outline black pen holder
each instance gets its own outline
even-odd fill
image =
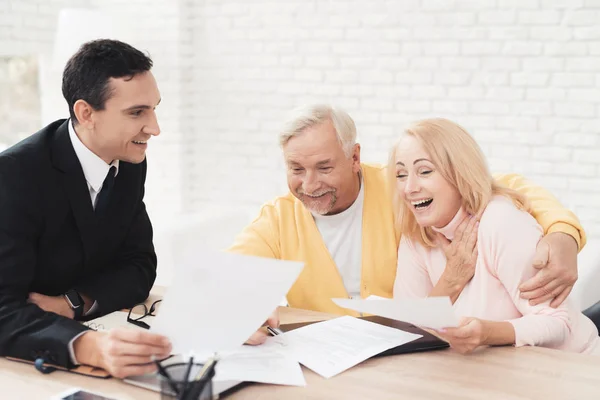
[[[164,367],[171,379],[168,379],[164,376],[159,374],[161,390],[161,400],[212,400],[213,396],[212,383],[212,379],[214,376],[214,369],[212,374],[200,380],[195,380],[195,378],[202,369],[204,364],[194,363],[190,371],[187,382],[186,377],[188,369],[188,363],[177,363]]]

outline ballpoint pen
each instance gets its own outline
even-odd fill
[[[280,335],[284,333],[281,329],[277,328],[273,328],[269,326],[266,327],[268,332],[271,336],[275,336]]]
[[[203,380],[202,379],[210,375],[214,370],[217,362],[217,358],[212,358],[205,363],[203,367],[197,375],[196,374],[195,381]]]
[[[183,383],[182,395],[180,396],[184,399],[185,399],[189,384],[189,377],[193,363],[194,358],[192,357],[194,356],[190,356],[186,371],[184,376]]]
[[[179,391],[175,385],[171,377],[164,367],[161,365],[159,361],[156,360],[154,361],[157,366],[159,373],[166,379],[168,384],[176,395],[178,396],[179,395]]]

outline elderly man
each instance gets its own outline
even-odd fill
[[[396,230],[385,168],[360,162],[360,146],[356,141],[356,127],[350,116],[343,111],[326,105],[317,105],[301,110],[283,129],[280,138],[287,168],[287,179],[290,192],[264,205],[259,215],[236,239],[229,251],[245,254],[304,262],[305,266],[298,279],[287,294],[289,306],[338,314],[355,314],[334,304],[330,298],[380,296],[391,297],[396,271],[398,245],[401,233]],[[576,254],[585,242],[585,235],[575,215],[563,208],[551,194],[516,175],[498,175],[499,182],[527,196],[532,206],[532,213],[547,234],[539,244],[535,264],[542,271],[521,287],[524,296],[536,304],[553,298],[553,305],[558,305],[567,297],[577,277]],[[462,226],[462,238],[445,247],[448,260],[445,275],[435,290],[435,295],[446,295],[455,298],[473,275],[475,260],[476,223]]]

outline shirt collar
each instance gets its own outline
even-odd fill
[[[456,214],[452,220],[445,226],[441,228],[432,227],[433,230],[442,234],[449,240],[453,240],[454,236],[456,230],[460,224],[468,214],[461,206]]]
[[[69,120],[68,126],[70,139],[77,157],[80,163],[86,180],[90,186],[95,192],[99,191],[109,171],[112,166],[116,167],[115,177],[117,176],[119,169],[119,160],[115,160],[110,164],[108,164],[86,147],[76,134],[73,125],[72,120]]]

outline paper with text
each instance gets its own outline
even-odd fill
[[[151,331],[167,336],[173,344],[173,353],[201,355],[233,349],[241,345],[255,332],[277,307],[298,276],[303,266],[302,263],[234,254],[224,252],[191,250],[180,256],[180,262],[176,265],[172,284],[167,290],[158,314],[152,323]]]
[[[280,352],[289,355],[308,368],[326,378],[332,377],[350,368],[371,357],[389,349],[418,339],[422,336],[393,328],[348,316],[344,316],[332,320],[311,324],[285,333],[274,338],[280,345]]]
[[[280,343],[273,337],[269,337],[265,343],[259,346],[242,346],[235,351],[223,353],[217,366],[215,379],[221,381],[235,380],[284,385],[305,386],[306,384],[302,370],[297,361],[283,350]]]
[[[351,309],[362,313],[366,313],[406,322],[422,327],[427,328],[437,329],[449,327],[457,327],[459,323],[459,319],[454,312],[449,297],[427,297],[429,298],[411,299],[379,299],[375,301],[364,299],[332,299],[335,303],[341,307]]]

